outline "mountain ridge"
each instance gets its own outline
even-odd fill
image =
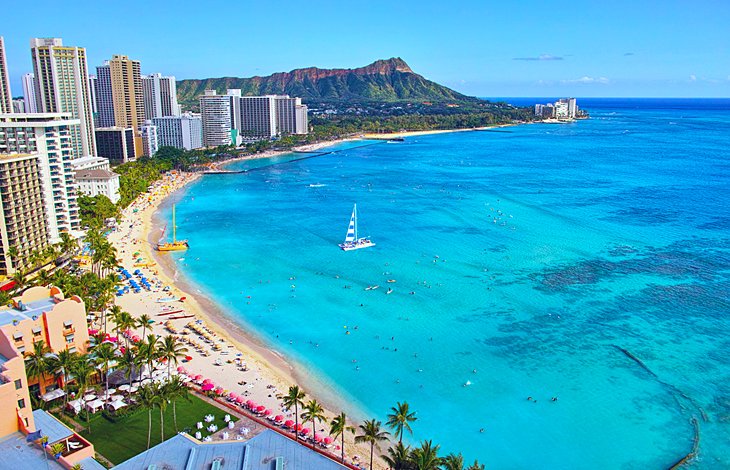
[[[244,95],[286,94],[303,98],[305,103],[314,103],[336,101],[374,102],[419,101],[454,102],[470,102],[479,99],[464,95],[449,88],[427,79],[413,71],[405,61],[397,56],[392,58],[377,60],[365,66],[351,69],[338,68],[330,69],[311,67],[296,69],[289,72],[280,72],[265,76],[256,76],[247,78],[231,77],[196,79],[177,80],[178,100],[183,103],[194,104],[206,89],[214,89],[221,93],[225,93],[227,89],[241,89]]]

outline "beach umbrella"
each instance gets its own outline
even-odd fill
[[[230,399],[235,401],[235,399],[239,396],[234,392],[230,392],[228,396]]]
[[[244,397],[240,396],[238,396],[235,400],[237,404],[242,405],[246,402],[243,401],[245,400]]]
[[[275,422],[280,423],[285,420],[283,415],[276,415],[274,419]]]
[[[220,386],[219,386],[215,388],[214,393],[216,393],[218,395],[223,395],[224,393],[224,389]]]
[[[213,383],[212,382],[212,380],[208,378],[207,378],[203,380],[203,384]]]
[[[127,384],[123,384],[118,387],[118,390],[125,392],[128,391],[131,387],[131,386]]]
[[[332,437],[328,436],[326,436],[323,440],[324,444],[328,445],[332,444],[333,441]]]
[[[182,373],[186,373],[185,368],[182,366],[178,366],[177,368],[177,372]]]
[[[249,408],[253,408],[257,405],[251,400],[247,400],[246,403],[246,404]]]
[[[256,407],[256,411],[259,413],[263,413],[266,409],[265,406],[261,405],[260,405]]]
[[[264,416],[268,416],[271,415],[272,411],[273,410],[267,409],[266,408],[263,412]]]
[[[296,431],[298,432],[302,431],[303,427],[302,424],[297,424],[295,428]]]
[[[292,428],[294,425],[295,424],[293,420],[286,420],[284,424],[284,426],[288,428]]]
[[[203,376],[199,374],[198,374],[194,376],[194,380],[197,381],[202,380],[203,378]]]
[[[185,360],[189,362],[190,361],[193,359],[192,356],[185,356]]]
[[[321,435],[316,433],[315,432],[314,438],[315,442],[319,443],[322,442],[323,439]]]
[[[303,435],[307,435],[310,431],[310,429],[308,428],[304,428],[301,430],[301,434]]]
[[[214,389],[214,385],[211,383],[206,383],[202,385],[202,391],[209,391]]]

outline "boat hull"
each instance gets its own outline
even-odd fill
[[[188,242],[177,241],[179,242],[158,244],[157,246],[157,250],[162,252],[177,251],[183,251],[188,249]]]
[[[343,243],[338,246],[344,251],[351,251],[364,248],[375,246],[375,243],[368,240],[366,241],[361,241],[349,243]]]

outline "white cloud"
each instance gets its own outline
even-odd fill
[[[696,75],[692,74],[689,76],[689,80],[694,82],[694,81],[698,80],[697,79]]]
[[[610,80],[605,77],[594,77],[584,76],[577,79],[565,80],[561,80],[561,83],[566,84],[609,84]]]
[[[519,57],[513,58],[513,60],[524,61],[556,61],[563,60],[563,57],[550,54],[541,54],[536,57]]]

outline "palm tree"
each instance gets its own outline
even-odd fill
[[[134,328],[136,324],[136,320],[131,316],[131,314],[125,311],[120,311],[118,316],[115,319],[115,323],[117,327],[117,337],[119,334],[119,330],[125,331]],[[125,337],[126,345],[129,348],[129,337]]]
[[[399,442],[395,446],[388,448],[388,455],[381,456],[392,470],[410,470],[412,466],[411,464],[410,457],[411,450],[410,446],[405,446]]]
[[[420,447],[414,449],[411,453],[411,457],[410,459],[414,467],[414,470],[438,470],[443,460],[437,455],[440,447],[438,444],[434,446],[430,440],[428,441],[423,441]]]
[[[154,384],[149,384],[139,388],[137,396],[138,402],[142,408],[146,408],[148,412],[148,426],[147,449],[150,449],[151,430],[152,418],[152,409],[155,405],[157,400],[157,392]]]
[[[86,393],[88,391],[92,389],[91,383],[93,378],[96,374],[96,369],[91,362],[92,361],[88,360],[80,360],[75,363],[72,369],[72,373],[75,377],[79,391],[79,396],[83,397]],[[89,419],[89,411],[86,409],[86,418],[88,431],[91,433],[91,429]],[[86,406],[85,400],[81,400],[84,405],[84,409]]]
[[[50,277],[48,273],[45,269],[42,269],[37,272],[35,279],[35,283],[40,286],[46,286],[51,283],[50,282]]]
[[[161,442],[164,442],[164,413],[169,403],[168,390],[166,387],[158,386],[156,388],[155,405],[159,408],[160,412],[160,422]]]
[[[70,371],[72,370],[76,362],[80,360],[79,354],[75,352],[71,352],[67,349],[65,349],[52,356],[51,361],[51,370],[58,373],[60,372],[62,377],[62,388],[64,392],[66,392]],[[64,409],[67,404],[67,395],[65,394],[64,397]]]
[[[138,346],[137,352],[142,363],[148,365],[147,373],[151,375],[153,368],[153,364],[159,357],[159,350],[158,348],[159,344],[158,337],[153,334],[149,334],[145,341],[141,342]]]
[[[109,362],[116,360],[116,351],[115,346],[108,342],[104,342],[95,348],[93,352],[93,360],[97,366],[103,366],[102,369],[105,382],[105,390],[109,390],[108,377]]]
[[[26,373],[29,378],[39,378],[39,387],[41,395],[45,393],[45,375],[53,369],[51,369],[52,361],[51,350],[46,344],[44,340],[39,340],[33,344],[33,351],[26,353],[25,362]]]
[[[176,434],[178,431],[176,416],[176,401],[180,399],[190,401],[190,395],[188,387],[185,384],[177,375],[167,381],[164,386],[167,388],[167,394],[173,406],[173,421]]]
[[[381,422],[374,419],[365,422],[359,426],[360,430],[363,434],[355,436],[355,442],[359,443],[364,442],[369,443],[371,448],[370,453],[370,469],[372,470],[373,466],[373,456],[375,444],[381,441],[387,440],[389,433],[381,430]]]
[[[127,379],[130,386],[133,381],[133,376],[135,371],[138,372],[141,364],[141,360],[136,351],[131,348],[126,348],[122,354],[118,358],[118,362],[119,368],[124,369],[125,373],[124,375]]]
[[[464,459],[461,453],[457,454],[451,453],[442,459],[443,470],[464,470]]]
[[[340,415],[335,416],[330,423],[330,433],[332,437],[336,439],[339,435],[341,438],[341,460],[344,464],[345,447],[344,440],[345,432],[355,433],[355,428],[347,424],[347,417],[345,413],[341,411]]]
[[[7,251],[7,255],[10,259],[14,268],[17,270],[18,268],[17,264],[17,260],[19,256],[19,251],[17,247],[18,246],[10,246]]]
[[[323,407],[315,400],[310,400],[303,408],[303,412],[301,416],[304,421],[311,420],[312,424],[312,432],[314,436],[316,428],[315,420],[320,422],[325,419]],[[314,450],[314,439],[312,439],[312,447]]]
[[[473,464],[466,469],[467,470],[485,470],[485,465],[478,462],[478,460],[475,460]]]
[[[89,336],[89,350],[92,351],[103,344],[107,339],[107,334],[102,331],[98,331],[98,332],[94,334]]]
[[[136,326],[143,328],[142,337],[145,337],[146,333],[146,330],[152,320],[150,316],[147,314],[142,314],[137,318],[136,322]]]
[[[171,376],[171,367],[173,363],[176,365],[178,364],[178,358],[184,357],[188,350],[174,335],[166,335],[163,339],[158,349],[159,358],[163,358],[167,360],[168,370],[168,376]]]
[[[62,232],[60,235],[61,239],[60,246],[62,253],[66,254],[70,253],[74,251],[78,248],[78,242],[66,232]],[[87,239],[88,239],[90,231],[87,235]]]
[[[15,284],[15,290],[19,291],[20,290],[27,284],[27,278],[24,273],[20,270],[18,270],[13,274],[12,279]]]
[[[392,413],[387,415],[388,420],[385,424],[395,431],[395,435],[398,436],[399,442],[402,442],[403,434],[406,429],[411,435],[412,433],[410,423],[416,421],[417,419],[414,412],[410,412],[408,402],[397,402],[396,406],[391,408]]]
[[[291,409],[293,406],[295,413],[295,440],[299,441],[298,440],[298,433],[296,429],[298,426],[298,406],[303,405],[303,400],[306,394],[297,385],[289,386],[288,393],[285,395],[279,396],[279,399],[282,399],[282,403],[286,409]]]

